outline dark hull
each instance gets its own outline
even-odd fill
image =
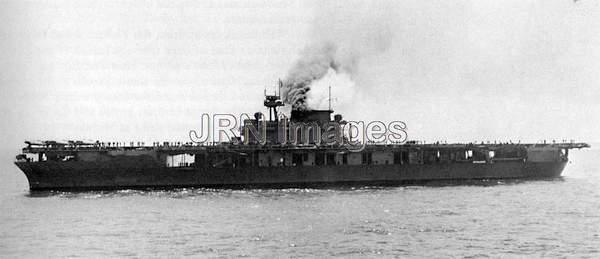
[[[345,165],[289,167],[217,168],[193,168],[189,167],[171,168],[147,161],[125,162],[78,162],[74,161],[64,162],[45,161],[32,163],[26,162],[15,163],[27,176],[31,190],[93,190],[194,187],[229,188],[250,188],[263,187],[272,188],[353,185],[403,185],[436,181],[452,182],[488,179],[533,179],[552,178],[560,175],[566,164],[564,161],[548,162],[523,162],[519,161],[488,163],[452,163],[393,165]]]

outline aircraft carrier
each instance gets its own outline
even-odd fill
[[[269,119],[263,118],[258,114],[252,119],[245,120],[242,129],[244,140],[214,144],[187,142],[188,143],[157,142],[147,145],[139,142],[131,143],[69,141],[65,143],[55,141],[27,142],[21,154],[17,155],[15,163],[27,177],[31,190],[92,190],[193,187],[228,188],[271,188],[352,185],[392,185],[419,184],[432,181],[463,181],[493,179],[533,179],[559,177],[568,161],[569,149],[590,147],[585,143],[564,142],[558,143],[472,143],[452,144],[434,143],[426,144],[414,141],[399,143],[368,143],[359,150],[351,150],[343,143],[321,143],[309,135],[300,135],[296,142],[278,141],[282,134],[276,125],[300,123],[323,126],[329,123],[344,124],[341,115],[332,116],[333,110],[292,110],[289,120],[281,121],[276,108],[283,105],[278,96],[266,96],[264,103],[269,110]],[[261,142],[253,135],[251,129],[265,126],[266,139]]]

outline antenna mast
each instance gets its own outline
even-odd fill
[[[281,98],[281,90],[283,83],[281,79],[279,79],[279,82],[278,87],[279,85],[278,94],[279,98]]]
[[[328,100],[329,106],[329,111],[330,111],[332,110],[331,105],[331,86],[329,86],[329,96]]]

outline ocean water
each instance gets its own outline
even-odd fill
[[[15,151],[3,151],[0,167],[0,256],[11,258],[36,257],[169,257],[396,257],[579,257],[600,258],[600,148],[571,152],[571,161],[560,179],[537,181],[490,181],[466,185],[311,189],[247,190],[180,189],[169,191],[120,191],[71,193],[65,192],[29,193],[26,179],[12,163]]]

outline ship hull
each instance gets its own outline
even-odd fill
[[[566,164],[566,161],[532,162],[515,161],[492,163],[449,163],[390,165],[341,165],[319,166],[276,167],[222,168],[184,167],[167,167],[157,164],[140,161],[136,163],[110,162],[90,162],[76,161],[66,162],[45,161],[36,163],[20,162],[15,163],[27,176],[31,190],[103,190],[126,189],[195,187],[224,188],[255,188],[259,187],[274,188],[352,185],[398,185],[419,184],[434,181],[449,182],[491,179],[538,179],[559,177]]]

